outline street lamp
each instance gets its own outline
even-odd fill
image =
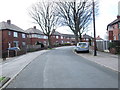
[[[96,48],[97,50],[96,45],[96,36],[95,23],[95,5],[94,0],[92,0],[93,8],[93,23],[94,35],[94,56],[97,56]]]

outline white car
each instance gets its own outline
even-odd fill
[[[77,52],[81,52],[84,51],[89,53],[89,43],[87,42],[78,42],[76,47],[75,48],[76,53]]]

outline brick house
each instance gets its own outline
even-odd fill
[[[120,40],[120,16],[117,16],[117,19],[112,22],[111,23],[107,25],[108,37],[109,40]]]
[[[62,40],[61,38],[62,42],[63,43],[75,43],[75,36],[72,34],[62,34]]]
[[[48,45],[48,40],[47,36],[45,36],[38,28],[37,30],[35,25],[33,28],[30,28],[24,31],[27,33],[29,40],[28,39],[29,44],[27,45],[36,45],[37,42],[43,43],[44,45]],[[58,44],[67,43],[69,42],[70,44],[73,40],[74,43],[75,40],[74,35],[66,34],[62,34],[57,31],[56,31],[52,33],[51,37],[51,41],[52,45]]]
[[[24,31],[27,33],[29,39],[28,40],[29,44],[28,42],[28,45],[36,45],[38,43],[36,42],[43,43],[45,45],[47,45],[47,36],[44,35],[40,30],[35,27],[37,26],[32,27],[34,28],[30,28]]]
[[[3,51],[1,52],[3,57],[3,55],[6,55],[7,51],[8,48],[15,47],[19,47],[20,49],[24,48],[27,44],[27,36],[23,29],[22,29],[17,26],[13,24],[12,25],[10,20],[7,20],[7,22],[2,21],[4,22],[0,22],[0,37],[1,35],[0,40],[1,46],[0,47],[0,51]]]
[[[61,44],[63,42],[61,40],[62,34],[56,31],[53,33],[52,32],[51,38],[51,42],[53,45],[56,44]]]

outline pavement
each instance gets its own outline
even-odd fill
[[[41,50],[43,51],[39,51],[25,54],[24,55],[12,58],[8,58],[4,61],[3,62],[1,58],[0,61],[0,76],[4,76],[12,78],[10,80],[10,81],[7,82],[2,88],[6,87],[22,70],[28,65],[36,58],[40,55],[50,50]],[[116,71],[118,71],[118,55],[111,54],[109,53],[101,52],[97,51],[97,56],[93,56],[93,50],[90,50],[90,53],[75,53],[78,55],[84,58],[86,58],[86,59],[101,65]]]
[[[21,71],[28,65],[36,58],[40,55],[48,51],[49,50],[41,50],[43,51],[38,51],[30,53],[25,54],[20,56],[11,58],[7,58],[5,61],[1,62],[0,61],[0,76],[3,76],[11,78],[2,88],[0,88],[1,89],[5,87],[7,86],[5,85],[8,85]],[[1,61],[2,61],[2,59],[0,60]]]
[[[93,51],[91,48],[90,53],[75,53],[78,55],[82,57],[87,59],[88,60],[89,60],[98,64],[106,67],[113,70],[118,72],[120,69],[120,68],[118,64],[118,60],[120,59],[120,56],[118,55],[113,54],[106,52],[97,51],[97,56],[94,56],[94,49]]]

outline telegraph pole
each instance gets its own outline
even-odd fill
[[[96,45],[96,36],[95,23],[95,5],[94,0],[92,1],[93,5],[93,23],[94,35],[94,56],[98,56],[97,55],[96,48],[97,50]]]

